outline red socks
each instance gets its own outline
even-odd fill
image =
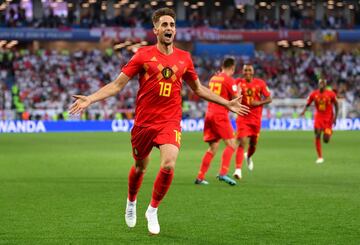
[[[152,207],[157,208],[160,202],[163,198],[167,192],[171,184],[174,174],[174,173],[173,169],[170,170],[161,168],[156,178],[153,189],[151,204]],[[129,173],[128,192],[128,199],[132,202],[136,200],[136,197],[139,189],[142,183],[143,178],[145,173],[141,172],[142,171],[137,172],[135,166],[132,166]]]
[[[232,156],[235,150],[231,147],[227,145],[223,152],[222,157],[222,161],[219,175],[226,175],[228,172],[229,167]]]
[[[167,169],[161,168],[156,178],[154,185],[152,194],[151,205],[154,208],[158,208],[159,204],[167,192],[170,186],[173,179],[174,174],[174,170],[172,169]]]
[[[322,154],[321,143],[321,139],[319,138],[315,138],[315,144],[318,157],[318,158],[322,158]]]
[[[197,177],[198,179],[203,180],[205,178],[205,174],[206,174],[209,168],[211,162],[214,156],[213,155],[211,152],[207,151],[204,156],[202,160],[202,164],[201,165],[200,170]]]
[[[130,170],[128,178],[128,200],[132,202],[136,200],[136,197],[139,189],[142,183],[144,175],[144,172],[141,171],[137,172],[135,166],[132,166],[132,168]]]
[[[256,149],[256,145],[249,145],[248,149],[248,153],[247,154],[248,158],[249,158],[254,154]]]
[[[242,146],[238,146],[236,153],[236,169],[241,169],[242,167],[242,165],[244,157],[244,150]]]

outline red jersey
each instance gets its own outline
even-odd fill
[[[266,85],[265,81],[261,79],[257,78],[253,78],[251,82],[247,82],[244,78],[237,78],[236,81],[243,97],[242,98],[242,104],[249,106],[250,112],[248,115],[242,116],[239,115],[237,120],[245,122],[252,124],[257,124],[261,123],[262,111],[263,106],[258,106],[254,107],[250,106],[252,101],[258,101],[262,100],[262,97],[266,97],[270,96],[270,92]]]
[[[336,100],[336,95],[333,91],[325,89],[322,93],[320,90],[314,90],[309,96],[307,100],[307,105],[310,105],[314,100],[316,109],[315,115],[315,120],[321,119],[325,119],[332,120],[334,115],[333,108],[333,104]]]
[[[231,77],[222,72],[222,73],[212,76],[209,82],[209,88],[215,93],[228,100],[230,100],[234,97],[237,97],[237,86],[234,79]],[[212,102],[208,103],[207,115],[215,114],[218,115],[222,115],[228,117],[228,112],[229,110],[223,106],[217,104]]]
[[[122,72],[131,78],[139,73],[139,90],[136,98],[135,125],[143,127],[147,127],[154,124],[162,124],[172,122],[180,124],[182,113],[182,100],[181,96],[182,82],[182,78],[186,81],[194,81],[198,78],[196,73],[189,53],[174,47],[173,52],[169,55],[164,54],[159,51],[156,45],[140,48],[137,52],[126,65],[122,68]]]

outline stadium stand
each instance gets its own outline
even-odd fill
[[[151,21],[150,15],[153,9],[165,6],[175,7],[178,15],[178,44],[190,51],[196,51],[195,46],[209,37],[208,43],[219,44],[234,37],[229,43],[244,42],[253,43],[254,54],[249,57],[237,55],[238,69],[235,76],[239,76],[241,65],[248,61],[255,65],[256,75],[266,80],[275,99],[296,98],[305,98],[311,90],[315,88],[319,77],[325,77],[331,86],[349,106],[348,117],[360,117],[360,50],[358,46],[350,46],[360,35],[351,33],[359,26],[359,1],[247,1],[236,0],[216,1],[95,1],[59,1],[43,0],[25,1],[17,0],[0,3],[0,119],[39,119],[48,120],[67,119],[67,110],[72,101],[71,94],[88,94],[114,79],[123,65],[131,56],[135,50],[126,48],[115,48],[118,42],[134,38],[151,42]],[[93,105],[84,118],[95,119],[133,118],[137,82],[131,82],[121,94],[104,102]],[[195,66],[202,82],[207,84],[208,78],[219,69],[221,57],[193,52]],[[184,118],[198,118],[203,117],[207,104],[195,96],[188,87],[183,86]],[[88,38],[94,33],[100,33],[104,36],[96,40],[108,46],[99,48],[93,41],[86,42],[85,47],[70,51],[72,44],[78,41],[76,35],[84,39]],[[67,38],[68,32],[73,35],[62,47],[52,48],[52,41],[58,40],[53,36],[62,35],[57,39]],[[345,49],[333,48],[338,40],[343,40]],[[295,36],[300,36],[301,46],[292,45]],[[275,50],[260,46],[265,43],[275,46]],[[116,28],[123,30],[128,36],[124,38],[119,38],[122,34]],[[268,117],[274,117],[277,111],[266,112]],[[221,40],[222,31],[229,36]],[[276,37],[268,40],[262,39],[276,34]],[[20,35],[24,40],[12,40]],[[280,42],[285,42],[285,46],[280,46]],[[84,31],[87,37],[82,37]],[[50,36],[44,38],[47,32]],[[230,35],[233,30],[235,35]]]

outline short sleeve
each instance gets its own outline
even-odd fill
[[[229,93],[231,96],[232,97],[237,97],[238,95],[238,87],[235,81],[235,79],[231,78],[228,81],[228,87]]]
[[[335,102],[337,98],[336,97],[336,93],[332,91],[331,96],[331,101],[334,102]]]
[[[140,52],[137,52],[129,61],[126,65],[122,67],[122,72],[126,74],[127,76],[131,78],[133,77],[140,72],[143,66],[143,62],[141,62],[141,58]]]
[[[187,63],[187,67],[185,72],[182,77],[186,82],[192,81],[196,81],[198,78],[197,74],[196,72],[191,58],[189,54],[188,56]]]
[[[308,96],[307,101],[307,103],[305,104],[310,105],[311,104],[314,98],[314,93],[313,92]]]
[[[270,91],[265,82],[263,80],[262,84],[262,88],[261,92],[263,96],[268,97],[271,95]]]

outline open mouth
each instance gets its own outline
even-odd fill
[[[172,34],[170,33],[165,33],[165,35],[164,36],[168,38],[171,38],[172,36]]]

